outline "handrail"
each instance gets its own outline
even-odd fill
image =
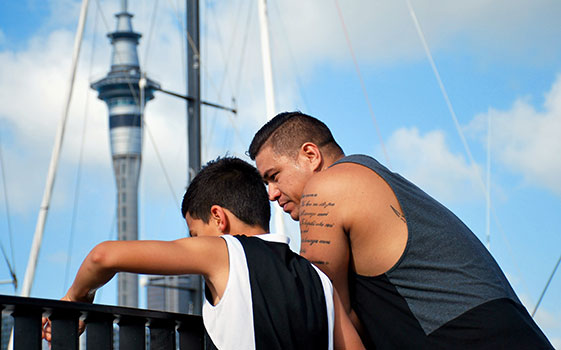
[[[75,350],[79,349],[78,321],[83,320],[86,324],[86,349],[113,349],[113,323],[119,324],[118,345],[119,350],[132,350],[145,349],[147,334],[149,334],[149,349],[176,349],[176,335],[179,339],[179,349],[183,350],[198,349],[204,349],[204,327],[200,316],[141,309],[75,302],[69,302],[57,300],[0,295],[0,313],[13,315],[14,321],[13,333],[14,339],[14,350],[41,350],[41,316],[47,316],[51,319],[52,333],[51,350],[57,350],[64,349]],[[0,344],[2,341],[0,324]]]

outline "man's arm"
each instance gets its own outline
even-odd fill
[[[334,349],[359,350],[365,349],[359,336],[341,302],[336,289],[333,289],[334,309]]]
[[[344,203],[347,199],[341,184],[337,182],[325,171],[313,176],[306,185],[301,199],[299,217],[301,233],[301,254],[328,275],[339,295],[346,312],[350,313],[350,302],[348,290],[348,273],[350,254],[349,244],[344,225]]]

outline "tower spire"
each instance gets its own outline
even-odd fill
[[[112,44],[111,68],[108,74],[102,79],[92,83],[91,87],[99,92],[98,98],[107,103],[109,115],[109,123],[110,143],[117,189],[117,212],[118,236],[119,240],[138,240],[138,184],[140,172],[142,149],[143,123],[142,106],[154,97],[153,91],[160,88],[158,83],[147,78],[142,95],[138,84],[142,77],[137,52],[137,47],[141,34],[134,32],[132,25],[132,15],[127,10],[127,0],[121,0],[121,11],[115,15],[117,19],[116,30],[108,35]],[[120,274],[118,283],[119,305],[133,307],[138,307],[138,277],[133,274]]]

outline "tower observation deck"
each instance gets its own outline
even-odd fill
[[[159,88],[159,84],[147,78],[142,96],[139,86],[141,75],[137,51],[137,47],[141,34],[133,31],[131,20],[133,16],[127,12],[127,0],[121,0],[121,11],[115,15],[117,19],[117,26],[116,31],[108,34],[112,47],[111,70],[104,78],[91,84],[92,88],[98,91],[98,98],[106,102],[109,114],[109,125],[110,141],[117,191],[117,210],[118,240],[138,240],[138,186],[142,154],[143,121],[141,106],[154,97],[153,91]],[[118,304],[121,306],[138,307],[138,277],[133,274],[121,273],[118,277]]]

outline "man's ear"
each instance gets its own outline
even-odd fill
[[[318,146],[311,142],[305,142],[300,148],[299,154],[299,158],[309,165],[312,171],[318,171],[322,169],[323,163],[323,156]]]
[[[229,234],[230,225],[228,216],[223,207],[214,204],[211,208],[211,215],[210,219],[213,224],[216,225],[218,231],[224,234]]]

